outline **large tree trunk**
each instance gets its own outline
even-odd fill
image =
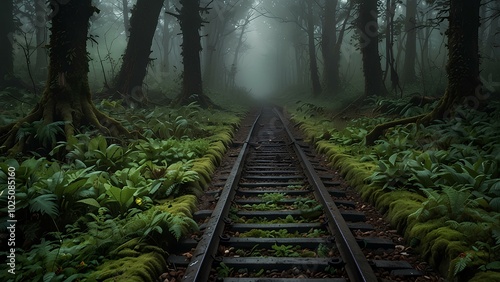
[[[386,93],[386,90],[382,78],[382,72],[379,53],[378,42],[379,37],[378,34],[378,22],[377,24],[378,17],[377,0],[362,0],[359,5],[359,12],[357,24],[358,24],[358,30],[360,37],[360,46],[362,57],[363,70],[365,81],[365,96],[371,96],[382,95]]]
[[[147,99],[143,89],[143,81],[146,75],[147,69],[150,59],[152,41],[155,33],[160,11],[162,8],[163,0],[138,0],[132,11],[132,15],[130,21],[130,35],[124,56],[122,65],[118,74],[114,81],[113,87],[113,91],[119,94],[124,100],[126,104],[133,107],[139,104],[147,104]]]
[[[307,0],[307,28],[308,40],[309,62],[310,75],[312,87],[312,92],[313,96],[317,96],[322,93],[322,89],[319,77],[318,70],[316,54],[315,38],[314,27],[314,19],[312,5],[313,5],[312,0]]]
[[[118,122],[108,117],[96,109],[92,102],[88,81],[88,55],[86,47],[89,20],[92,14],[98,10],[91,5],[91,0],[79,0],[77,1],[69,1],[65,4],[60,4],[55,1],[50,2],[53,13],[51,29],[49,59],[50,57],[49,72],[46,88],[40,101],[28,116],[15,123],[0,128],[0,141],[6,150],[10,148],[12,153],[24,150],[35,149],[41,146],[52,146],[56,144],[44,144],[30,136],[26,139],[16,140],[16,135],[22,124],[42,120],[45,125],[58,121],[65,121],[64,132],[66,138],[73,137],[75,129],[83,125],[92,125],[102,132],[109,135],[131,135]]]
[[[15,28],[13,20],[13,0],[2,0],[0,3],[0,70],[0,88],[5,87],[8,81],[12,79],[13,73],[13,33]]]
[[[481,94],[481,83],[479,77],[479,52],[478,39],[479,17],[480,1],[460,0],[451,0],[449,11],[449,26],[447,31],[448,41],[448,62],[447,66],[448,82],[447,88],[437,107],[421,121],[425,123],[437,119],[448,119],[452,117],[455,107],[460,104],[472,107],[477,108],[485,101]]]
[[[202,107],[206,108],[214,105],[211,101],[203,92],[200,59],[200,53],[202,50],[199,31],[204,23],[200,13],[204,12],[208,12],[208,9],[200,7],[200,0],[180,0],[182,7],[178,12],[180,14],[172,14],[178,19],[183,37],[182,49],[182,53],[184,70],[183,74],[182,91],[173,102],[174,105],[183,105],[196,102]]]
[[[323,72],[324,92],[330,94],[336,94],[338,90],[339,86],[340,75],[338,70],[339,63],[335,55],[335,45],[337,40],[336,27],[337,22],[336,17],[336,8],[338,4],[338,0],[325,1],[323,20],[322,37],[322,41],[321,45],[322,51],[324,68]]]
[[[480,1],[460,0],[450,0],[449,17],[449,26],[447,31],[448,41],[448,62],[447,67],[448,81],[448,85],[444,95],[435,109],[428,114],[390,122],[376,126],[366,137],[365,141],[367,145],[373,145],[375,140],[387,129],[396,125],[417,122],[423,124],[427,124],[435,120],[444,120],[453,118],[455,107],[462,105],[475,108],[479,107],[486,97],[481,95],[481,83],[479,79],[479,48],[478,39],[479,17]]]
[[[405,86],[409,83],[415,82],[416,78],[415,66],[416,52],[416,34],[417,36],[416,23],[417,0],[408,0],[406,8],[406,20],[405,24],[406,40],[405,56],[403,69],[402,76],[402,80]]]
[[[35,69],[37,78],[42,79],[47,78],[47,71],[48,59],[47,52],[45,46],[47,43],[47,34],[46,19],[47,15],[45,2],[42,2],[38,0],[35,0],[35,17],[36,39],[37,48],[36,55]]]

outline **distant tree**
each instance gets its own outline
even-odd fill
[[[47,13],[46,9],[46,5],[44,1],[34,0],[35,11],[35,15],[34,24],[36,31],[36,43],[37,47],[36,56],[35,68],[36,74],[38,78],[45,79],[47,75],[47,68],[48,60],[46,48],[48,37],[47,29],[46,24]]]
[[[390,79],[391,83],[392,91],[398,92],[398,90],[402,93],[403,91],[400,85],[399,77],[396,66],[393,49],[394,41],[394,19],[396,8],[396,0],[386,0],[386,39],[385,37],[386,45],[386,69],[383,80],[385,82],[388,74],[390,74]]]
[[[312,92],[313,96],[318,96],[322,91],[322,87],[320,81],[318,70],[317,60],[316,55],[315,32],[315,26],[314,19],[315,17],[313,13],[313,6],[314,0],[307,0],[307,15],[306,13],[307,21],[307,25],[306,23],[307,29],[308,42],[309,58],[309,63],[310,75],[312,87]]]
[[[338,4],[338,0],[325,0],[323,11],[323,23],[321,41],[321,48],[323,59],[323,73],[324,91],[328,93],[336,93],[339,87],[340,76],[338,67],[339,63],[334,56],[334,48],[337,38],[336,23],[337,25],[336,10]]]
[[[143,81],[146,75],[148,65],[151,60],[150,58],[152,42],[156,29],[160,12],[164,1],[162,0],[138,0],[132,11],[132,15],[130,21],[130,35],[124,55],[122,64],[119,72],[113,83],[112,92],[120,95],[113,95],[119,98],[123,98],[126,104],[133,107],[137,105],[146,104],[148,100],[143,89]]]
[[[427,124],[435,120],[441,120],[451,118],[457,106],[463,105],[478,108],[484,102],[481,93],[481,82],[479,78],[479,48],[478,35],[479,23],[480,1],[460,0],[448,0],[449,7],[448,10],[449,14],[448,18],[449,24],[448,29],[446,33],[448,38],[448,63],[446,68],[448,76],[448,85],[446,90],[439,103],[430,113],[405,119],[390,122],[376,126],[366,137],[366,145],[372,145],[377,138],[382,134],[385,129],[398,125],[407,123],[416,122],[423,124]]]
[[[415,65],[416,55],[417,27],[416,22],[417,4],[417,0],[407,0],[406,5],[405,30],[406,34],[405,55],[402,76],[402,80],[405,85],[409,83],[415,82],[416,78]]]
[[[257,16],[252,18],[253,14],[253,12],[249,12],[241,25],[240,29],[241,27],[240,33],[238,37],[237,45],[236,45],[231,66],[231,68],[228,75],[228,84],[227,86],[231,87],[231,88],[235,86],[235,81],[238,68],[238,61],[242,47],[244,44],[244,36],[246,29],[251,21],[255,19]]]
[[[13,153],[32,148],[25,148],[27,144],[32,146],[43,147],[43,143],[36,143],[32,135],[18,139],[17,132],[26,123],[30,124],[41,120],[45,126],[58,121],[64,121],[64,135],[67,139],[73,136],[76,129],[82,126],[89,125],[94,127],[106,135],[117,136],[121,135],[130,136],[129,132],[118,122],[96,109],[92,101],[88,82],[89,60],[86,45],[88,37],[89,18],[99,10],[91,5],[92,0],[80,0],[76,1],[67,1],[64,5],[56,1],[50,1],[50,7],[54,11],[51,21],[51,28],[49,56],[49,72],[45,90],[39,102],[29,114],[17,122],[0,128],[0,145],[2,151],[9,149]]]
[[[122,3],[123,19],[125,33],[127,38],[130,36],[130,24],[129,13],[128,0],[122,0]]]
[[[365,84],[365,96],[371,96],[382,95],[386,93],[386,90],[382,78],[382,72],[378,44],[379,39],[378,24],[378,15],[377,0],[359,0],[357,26],[360,39],[360,48],[362,55],[362,61]]]
[[[178,19],[183,37],[182,50],[183,63],[184,69],[182,79],[182,91],[173,102],[176,105],[182,105],[196,102],[203,108],[214,106],[210,99],[203,93],[203,89],[200,62],[200,53],[202,50],[199,31],[205,22],[201,15],[208,12],[210,8],[206,7],[200,7],[200,0],[180,0],[179,2],[182,6],[180,9],[176,8],[177,13],[166,12]]]
[[[14,62],[13,53],[13,34],[15,30],[13,15],[13,0],[2,0],[0,3],[0,70],[0,88],[6,87],[7,82],[12,79],[13,73]]]
[[[162,55],[161,70],[163,72],[169,72],[170,64],[169,58],[170,50],[170,42],[171,36],[172,36],[169,28],[170,22],[171,17],[165,12],[163,18],[162,40],[163,56]],[[165,5],[165,11],[167,11],[170,9],[170,0],[165,0],[164,7]]]
[[[341,27],[337,35],[337,22],[338,24],[337,12],[338,0],[326,0],[325,3],[323,16],[322,39],[321,46],[323,58],[323,86],[324,84],[323,92],[330,94],[337,94],[341,87],[340,74],[340,64],[341,48],[345,32],[351,15],[351,11],[354,5],[354,1],[350,1],[346,6],[343,22]]]
[[[202,53],[203,63],[202,77],[205,86],[212,88],[220,87],[225,74],[232,75],[231,71],[232,67],[227,68],[225,64],[224,56],[227,55],[227,50],[235,50],[240,43],[238,41],[241,34],[241,29],[246,29],[248,25],[243,25],[248,14],[254,4],[254,0],[214,0],[212,6],[217,8],[210,11],[210,17],[208,17],[203,28],[204,38],[204,48]],[[238,53],[239,55],[241,50],[241,44]]]

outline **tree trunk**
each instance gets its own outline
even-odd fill
[[[336,26],[337,22],[336,15],[336,8],[338,4],[338,0],[325,1],[323,20],[322,37],[322,41],[321,45],[322,51],[324,68],[323,72],[324,92],[330,94],[336,94],[339,88],[340,75],[338,69],[339,63],[335,55],[335,46],[337,39],[337,35]]]
[[[221,39],[222,35],[220,29],[224,27],[226,20],[224,16],[223,21],[218,17],[210,23],[204,29],[204,31],[207,35],[205,39],[205,47],[203,55],[204,59],[204,63],[203,78],[206,84],[210,87],[215,86],[217,78],[217,73],[216,75],[218,56],[219,52],[217,51],[222,47],[218,44]]]
[[[114,81],[113,92],[118,93],[127,105],[134,107],[137,105],[142,105],[147,103],[147,98],[143,89],[143,81],[147,71],[147,67],[150,61],[151,47],[163,1],[164,0],[138,0],[132,11],[132,15],[130,21],[130,35],[120,70]]]
[[[424,123],[437,119],[448,119],[452,117],[455,107],[460,104],[471,107],[478,108],[485,98],[481,94],[481,83],[479,77],[479,56],[478,39],[479,17],[480,1],[460,0],[451,0],[449,11],[449,26],[446,33],[448,37],[448,62],[447,67],[448,81],[448,85],[444,95],[435,109],[420,121]]]
[[[334,82],[333,88],[335,92],[334,93],[340,91],[341,87],[340,69],[341,49],[345,32],[347,28],[351,14],[351,12],[355,4],[355,1],[350,1],[349,5],[347,9],[344,21],[340,30],[334,46],[333,53],[333,57],[332,59],[335,63],[332,76],[336,78]]]
[[[402,76],[402,80],[404,85],[415,82],[416,78],[415,66],[416,52],[416,34],[417,36],[416,23],[417,0],[408,0],[406,8],[406,20],[405,25],[406,39],[406,43],[404,64]]]
[[[122,4],[123,18],[124,28],[127,39],[130,35],[130,26],[129,13],[128,0],[122,0]]]
[[[35,70],[37,78],[41,79],[45,79],[47,76],[47,72],[48,58],[46,50],[45,45],[47,45],[47,37],[46,18],[47,14],[45,8],[45,3],[38,0],[35,0],[35,17],[36,39],[37,48],[36,55]]]
[[[453,118],[455,107],[462,105],[477,108],[481,105],[485,97],[481,95],[481,83],[479,79],[479,44],[478,39],[479,17],[480,1],[460,0],[451,0],[449,11],[449,26],[447,31],[448,43],[448,62],[447,66],[448,82],[447,88],[437,107],[428,114],[390,122],[376,126],[366,137],[365,140],[367,145],[373,145],[376,139],[387,129],[396,125],[415,122],[423,124],[427,124],[435,120],[444,120]]]
[[[13,0],[2,0],[0,3],[0,70],[0,88],[5,87],[8,81],[12,79],[13,73],[13,33],[15,29],[13,18]]]
[[[499,53],[498,50],[500,48],[496,42],[496,37],[500,36],[498,28],[499,24],[498,25],[500,16],[493,16],[492,14],[493,18],[491,20],[488,35],[486,42],[485,54],[487,58],[492,60],[498,58],[497,54]],[[493,9],[497,10],[500,9],[500,4],[496,2],[493,2],[492,5],[493,5]]]
[[[312,92],[313,96],[318,96],[322,91],[321,85],[319,77],[318,70],[316,54],[315,38],[314,27],[314,19],[312,6],[313,4],[312,0],[307,0],[307,29],[308,39],[309,61],[310,73],[312,88]]]
[[[241,26],[241,30],[240,34],[238,38],[238,42],[236,47],[235,50],[231,67],[229,74],[229,78],[228,85],[231,88],[235,86],[235,81],[238,68],[238,64],[239,54],[244,42],[243,39],[246,29],[251,20],[251,18],[252,14],[250,12],[245,19],[245,21]]]
[[[183,37],[182,52],[184,71],[182,76],[183,80],[182,85],[182,91],[173,102],[174,105],[185,105],[196,101],[201,107],[206,108],[214,105],[211,101],[203,92],[200,59],[200,53],[202,50],[199,31],[204,23],[200,13],[204,12],[208,12],[208,9],[200,7],[200,0],[180,0],[181,8],[178,14],[172,14],[178,19]]]
[[[396,69],[393,49],[394,41],[394,17],[396,9],[396,0],[386,0],[386,20],[387,24],[386,31],[386,71],[384,75],[383,81],[385,82],[387,76],[390,72],[391,90],[397,94],[398,90],[399,90],[402,96],[403,92],[402,88],[400,85],[399,77],[398,73]]]
[[[162,39],[163,55],[161,67],[162,72],[167,73],[169,72],[170,66],[169,56],[170,52],[170,39],[171,35],[169,30],[170,18],[168,14],[164,12],[164,17],[163,34]],[[166,0],[165,3],[165,11],[168,11],[170,7],[170,0]]]
[[[378,17],[377,0],[362,0],[359,5],[359,12],[357,24],[358,24],[358,30],[360,37],[360,47],[362,55],[362,62],[365,81],[365,96],[371,96],[382,95],[386,93],[386,90],[382,80],[382,72],[378,47],[378,25],[377,21]]]
[[[53,13],[51,28],[49,57],[50,59],[48,79],[45,90],[39,102],[28,116],[15,123],[0,128],[0,141],[6,150],[10,148],[12,153],[27,150],[35,149],[41,146],[48,146],[56,144],[44,144],[39,142],[34,142],[33,136],[28,137],[29,140],[16,140],[16,135],[22,124],[42,120],[45,125],[58,121],[65,121],[64,132],[66,139],[72,137],[75,129],[83,125],[92,125],[105,134],[116,136],[121,135],[130,136],[129,132],[125,129],[115,120],[108,117],[96,109],[92,102],[88,81],[88,55],[86,47],[89,20],[92,14],[98,10],[91,5],[91,0],[80,0],[78,1],[69,1],[65,4],[60,4],[55,1],[50,2]]]

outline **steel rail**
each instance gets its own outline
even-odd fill
[[[243,162],[248,152],[248,147],[250,139],[254,132],[256,125],[262,114],[262,109],[253,123],[248,135],[243,144],[239,154],[223,188],[216,206],[213,211],[209,221],[206,225],[206,228],[194,252],[190,262],[181,281],[190,282],[197,282],[206,281],[210,274],[212,263],[214,259],[225,224],[223,219],[228,216],[232,201],[236,193],[236,189],[243,167]]]
[[[274,109],[274,111],[282,122],[284,128],[292,142],[311,185],[314,187],[315,192],[324,208],[325,213],[328,219],[328,223],[330,227],[334,232],[335,242],[344,260],[346,260],[346,271],[351,281],[361,281],[372,282],[378,280],[371,266],[366,258],[332,198],[304,152],[296,141],[291,132],[287,126],[283,117],[278,110]]]

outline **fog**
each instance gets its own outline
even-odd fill
[[[263,19],[257,19],[249,24],[249,31],[246,35],[246,39],[245,43],[248,45],[248,49],[241,59],[240,64],[242,66],[237,76],[237,84],[248,90],[253,95],[257,97],[265,97],[276,91],[276,84],[277,74],[280,70],[273,58],[275,54],[273,54],[275,42],[272,41],[271,37],[276,31],[271,28],[268,23],[269,20]]]
[[[447,82],[446,71],[447,53],[446,38],[446,8],[437,3],[408,1],[398,2],[388,13],[384,1],[377,11],[372,10],[368,23],[363,27],[358,27],[359,7],[348,1],[326,1],[274,0],[202,0],[200,4],[203,23],[198,29],[201,47],[199,54],[203,93],[247,93],[258,98],[288,94],[328,97],[356,96],[364,92],[365,79],[380,65],[382,79],[388,94],[397,96],[415,93],[437,96],[442,94]],[[129,42],[137,33],[145,33],[148,21],[153,23],[153,38],[141,41],[149,52],[137,53],[132,56],[147,61],[145,77],[136,79],[131,89],[138,88],[147,95],[173,97],[181,91],[185,67],[183,55],[183,36],[177,15],[183,7],[178,0],[161,1],[156,12],[151,4],[144,13],[154,15],[133,20],[134,14],[139,14],[136,0],[122,1],[96,0],[92,2],[99,11],[91,17],[87,47],[89,55],[89,81],[93,93],[104,93],[103,97],[112,97],[110,90],[126,95],[115,83],[122,67]],[[46,3],[33,5],[32,1],[17,1],[12,16],[22,25],[10,35],[13,40],[14,71],[21,80],[32,86],[33,92],[40,93],[46,80],[49,60],[48,55],[51,10]],[[486,1],[481,10],[481,24],[479,32],[479,41],[481,57],[481,78],[490,91],[495,91],[500,77],[498,69],[500,39],[497,1]],[[378,62],[363,71],[362,56],[362,44],[378,41]],[[408,9],[409,5],[416,5],[412,14]]]

